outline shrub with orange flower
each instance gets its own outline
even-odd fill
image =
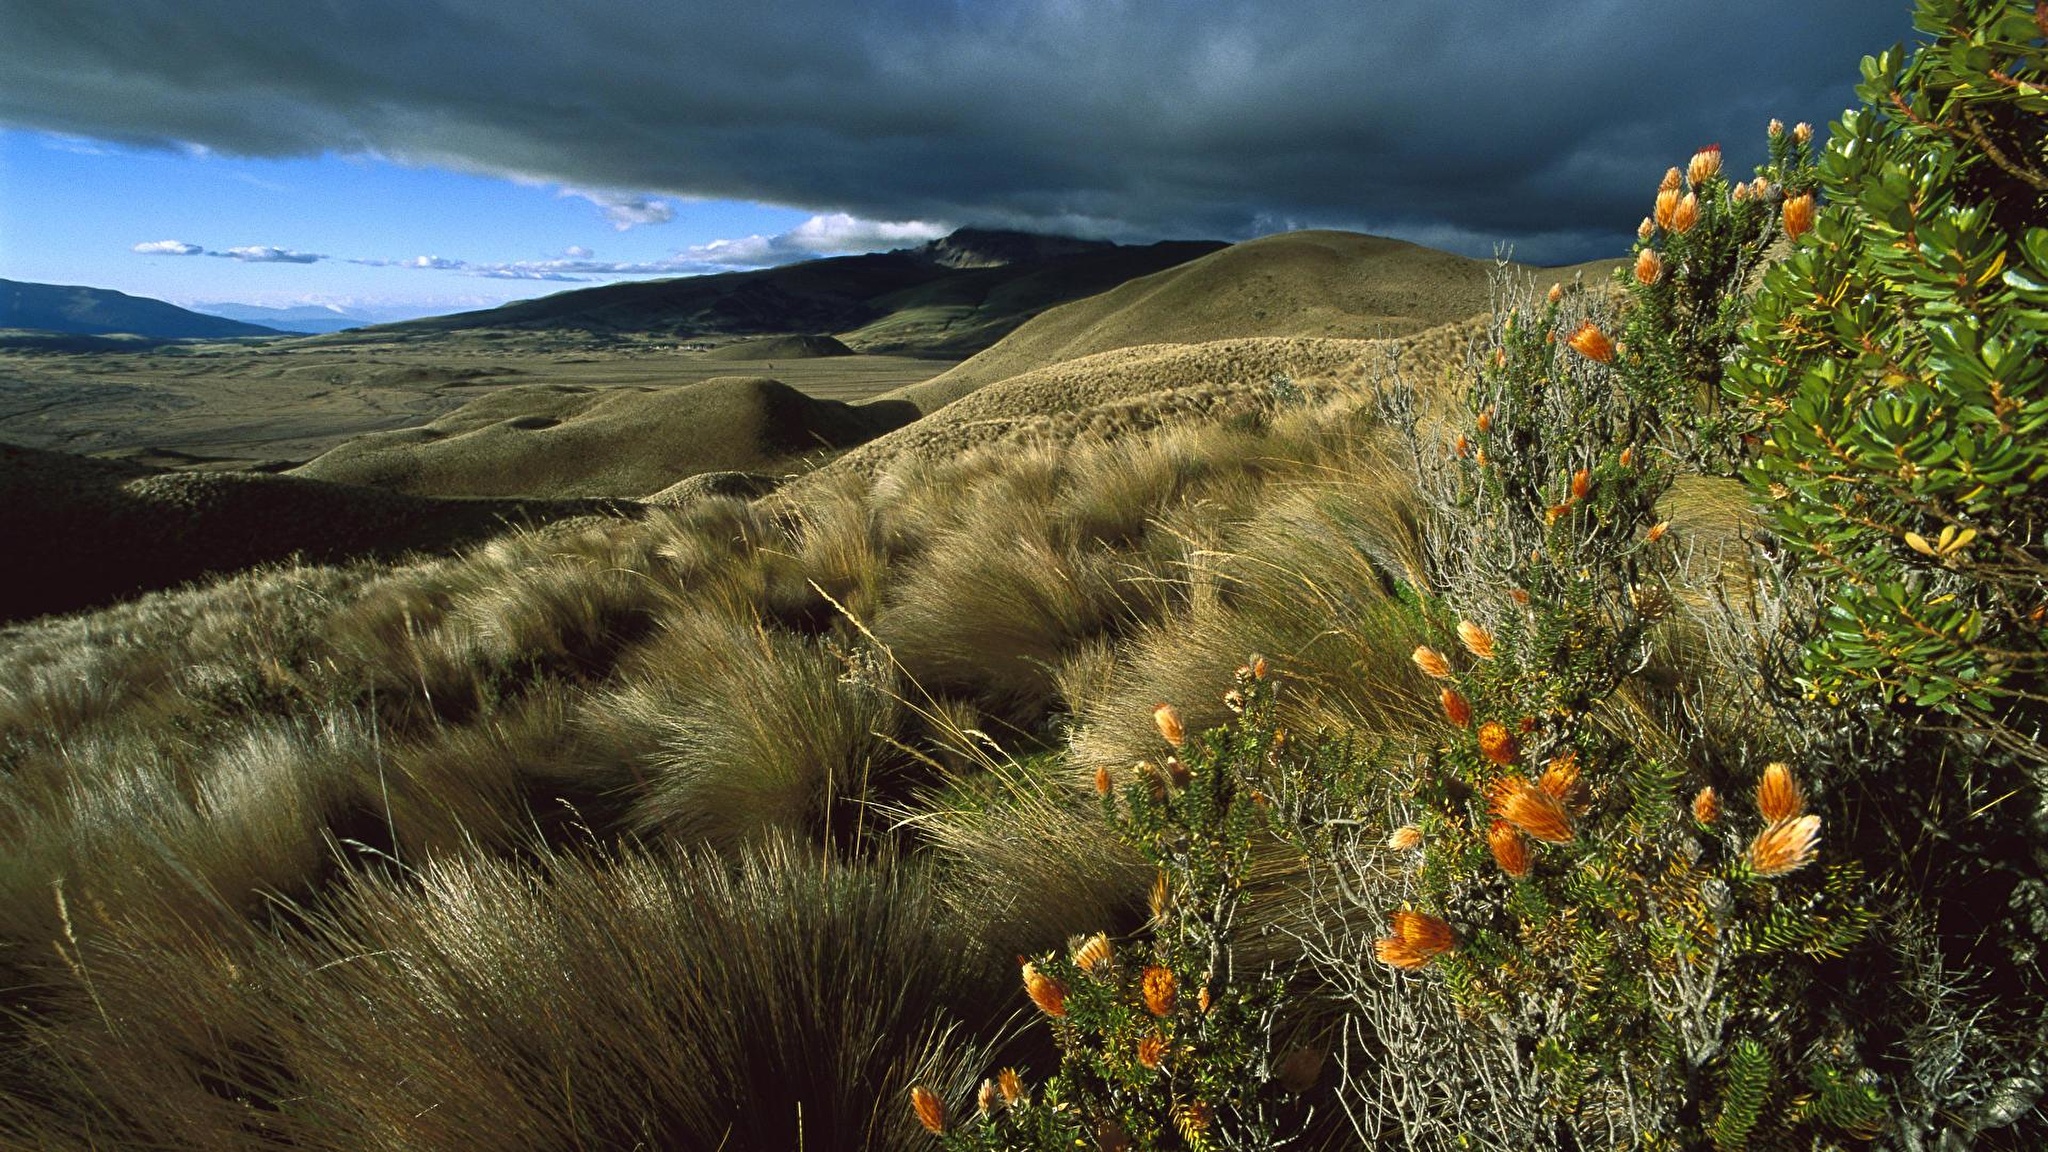
[[[1452,672],[1444,655],[1425,645],[1416,647],[1411,657],[1414,664],[1426,675],[1435,679],[1448,679]]]
[[[942,1100],[931,1090],[923,1085],[915,1085],[910,1091],[912,1109],[921,1126],[934,1135],[944,1135],[946,1131],[946,1110]]]
[[[1475,656],[1489,660],[1495,657],[1495,642],[1492,633],[1485,628],[1470,620],[1462,620],[1457,626],[1456,630],[1462,644]]]
[[[1479,727],[1477,735],[1478,745],[1482,755],[1488,760],[1501,766],[1510,766],[1517,762],[1518,749],[1514,738],[1504,725],[1493,721],[1488,721]]]
[[[1507,821],[1497,819],[1492,822],[1487,833],[1488,846],[1495,861],[1506,874],[1517,879],[1526,877],[1531,870],[1533,862],[1529,844],[1523,834]]]
[[[1781,762],[1773,762],[1767,766],[1757,787],[1756,800],[1759,813],[1767,823],[1776,823],[1802,814],[1804,810],[1803,792],[1792,775],[1789,765]]]
[[[1534,838],[1556,844],[1571,843],[1576,837],[1568,812],[1557,799],[1519,776],[1512,775],[1499,780],[1492,789],[1492,807],[1494,812]]]
[[[1788,239],[1795,241],[1813,228],[1815,217],[1815,202],[1812,194],[1807,193],[1786,199],[1782,208],[1782,223]]]
[[[1821,821],[1818,815],[1807,815],[1771,824],[1754,838],[1748,853],[1748,862],[1757,875],[1764,877],[1776,877],[1801,869],[1813,861],[1816,855]]]
[[[1027,961],[1022,965],[1022,978],[1027,995],[1040,1010],[1052,1017],[1062,1017],[1066,1015],[1065,997],[1066,989],[1059,981],[1039,971],[1034,963]]]
[[[1164,1017],[1171,1015],[1175,1004],[1177,983],[1173,972],[1164,966],[1152,965],[1144,970],[1141,980],[1141,994],[1147,1010],[1155,1016]]]
[[[1610,340],[1593,321],[1587,319],[1566,341],[1571,349],[1587,359],[1602,363],[1612,362],[1615,351]]]
[[[1445,687],[1440,691],[1440,704],[1447,719],[1453,724],[1459,727],[1469,726],[1472,719],[1472,711],[1469,702],[1455,688]]]
[[[1662,280],[1664,273],[1663,260],[1656,250],[1651,248],[1644,248],[1638,255],[1634,268],[1634,274],[1636,281],[1646,287],[1653,286]]]

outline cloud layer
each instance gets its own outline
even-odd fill
[[[562,0],[546,5],[387,0],[306,6],[255,0],[0,0],[11,45],[0,65],[0,123],[134,144],[185,143],[250,155],[354,153],[645,195],[590,198],[622,228],[660,216],[670,196],[742,198],[864,218],[1033,226],[1119,235],[1242,235],[1296,225],[1349,223],[1471,246],[1502,236],[1567,255],[1634,222],[1647,181],[1700,144],[1721,139],[1739,161],[1769,117],[1827,119],[1849,101],[1857,57],[1911,34],[1904,0],[1736,0],[1687,6],[1624,0],[1297,0],[1293,1],[1035,0],[983,5],[940,0],[672,6],[636,0]]]

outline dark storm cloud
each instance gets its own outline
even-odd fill
[[[770,6],[611,0],[353,0],[345,4],[280,4],[265,0],[0,0],[0,123],[134,144],[190,143],[241,154],[363,153],[615,191],[621,225],[662,195],[746,198],[874,219],[1025,225],[1123,235],[1240,235],[1298,225],[1356,225],[1481,251],[1495,238],[1517,240],[1525,257],[1601,255],[1632,225],[1658,174],[1704,142],[1724,141],[1736,162],[1757,153],[1767,118],[1827,120],[1850,101],[1857,58],[1911,33],[1905,0],[1725,0],[1714,4],[1619,0],[1307,0],[1295,3],[1164,0],[795,0]]]

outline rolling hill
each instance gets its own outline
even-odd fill
[[[1338,231],[1299,231],[1252,240],[1126,282],[1099,295],[1054,307],[1026,322],[1000,342],[944,374],[895,394],[929,413],[987,384],[1099,353],[1152,344],[1193,343],[1235,338],[1367,339],[1403,336],[1480,313],[1488,308],[1493,264],[1393,239]],[[1615,260],[1553,269],[1513,266],[1539,279],[1566,280],[1583,271],[1591,282],[1616,265]]]
[[[125,334],[156,339],[209,339],[282,335],[278,330],[186,310],[159,300],[91,287],[0,280],[0,329],[22,329],[86,336]]]
[[[964,230],[916,249],[815,260],[767,269],[580,289],[491,309],[389,325],[323,338],[330,343],[479,331],[576,331],[596,335],[733,335],[834,334],[857,352],[963,357],[982,350],[1047,307],[1102,292],[1129,280],[1221,249],[1218,242],[1169,242],[1140,247],[980,230]]]

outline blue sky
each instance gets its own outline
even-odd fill
[[[1125,239],[1242,238],[1298,227],[1350,227],[1484,257],[1503,244],[1531,263],[1560,263],[1622,253],[1662,170],[1716,141],[1738,169],[1759,157],[1766,120],[1827,122],[1852,102],[1859,58],[1912,35],[1909,0],[1721,0],[1711,5],[1612,0],[902,0],[780,0],[774,6],[695,0],[0,0],[0,277],[107,287],[183,302],[342,303],[419,312],[461,308],[626,276],[699,272],[908,245],[963,224]]]
[[[401,165],[370,157],[245,158],[198,148],[140,148],[40,132],[0,130],[0,278],[104,287],[187,305],[230,301],[276,307],[324,303],[376,314],[450,312],[635,276],[613,274],[600,265],[657,265],[645,275],[717,270],[769,262],[773,244],[733,244],[748,239],[775,241],[813,219],[812,212],[736,201],[586,192],[555,183]],[[223,255],[235,249],[276,249],[247,256],[145,254],[134,249],[170,240]],[[883,247],[919,242],[915,231],[901,239],[883,237]],[[279,254],[320,257],[310,263],[280,258]],[[853,248],[874,247],[852,235]]]

